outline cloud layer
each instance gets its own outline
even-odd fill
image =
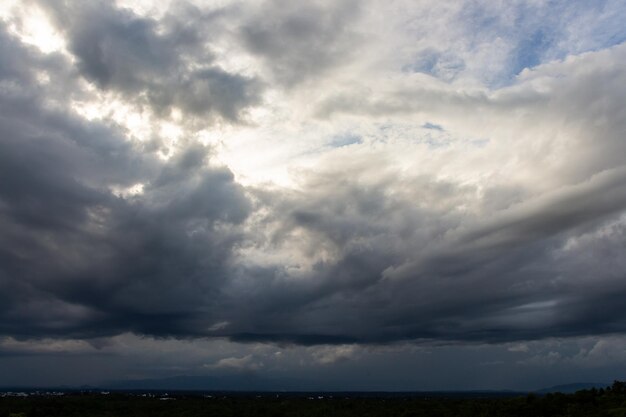
[[[38,340],[53,341],[52,351],[91,349],[99,341],[131,334],[154,338],[194,339],[215,338],[237,342],[322,346],[308,356],[324,365],[360,357],[359,348],[407,342],[430,346],[529,342],[557,338],[621,335],[626,331],[626,262],[626,140],[626,53],[623,5],[609,1],[593,6],[580,2],[453,3],[312,2],[300,7],[284,1],[173,5],[159,9],[132,2],[27,2],[14,2],[0,11],[0,331],[5,352],[42,352],[30,346]],[[206,370],[261,370],[272,361],[247,350],[196,364]],[[600,341],[584,355],[595,358],[605,343]],[[39,28],[46,27],[54,43],[43,43]]]

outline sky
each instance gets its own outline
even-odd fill
[[[0,5],[0,386],[75,385],[183,377],[214,388],[356,390],[536,389],[571,382],[607,382],[626,377],[626,21],[624,1],[365,0],[359,1],[216,0],[162,1],[138,0],[7,0]]]

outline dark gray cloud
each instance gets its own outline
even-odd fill
[[[334,3],[318,2],[297,3],[281,0],[264,2],[241,27],[241,37],[246,48],[253,54],[262,58],[265,64],[270,70],[276,83],[288,86],[293,86],[305,81],[314,79],[333,68],[338,68],[349,62],[350,57],[356,54],[361,40],[354,30],[354,24],[359,18],[360,10],[358,2],[348,1]]]
[[[137,16],[129,9],[117,8],[109,2],[96,0],[85,2],[42,2],[60,29],[65,33],[70,51],[77,58],[79,71],[88,80],[102,89],[122,93],[126,99],[142,104],[148,104],[161,115],[168,115],[172,108],[179,108],[189,118],[196,117],[219,116],[231,121],[238,121],[246,108],[260,102],[261,84],[258,80],[240,74],[227,72],[215,63],[209,39],[214,32],[210,28],[219,27],[220,11],[208,13],[189,5],[171,9],[171,13],[159,20]]]
[[[246,281],[247,288],[233,324],[222,332],[239,340],[263,340],[290,341],[307,344],[328,343],[384,343],[406,339],[431,339],[445,341],[501,342],[549,337],[622,332],[626,311],[617,303],[625,289],[618,267],[598,269],[598,264],[620,265],[619,244],[623,224],[618,220],[626,207],[625,173],[620,169],[596,177],[561,193],[531,200],[488,219],[469,219],[459,208],[460,201],[471,199],[476,190],[426,178],[401,185],[409,194],[400,193],[386,180],[367,185],[351,181],[335,182],[336,174],[316,179],[303,188],[308,192],[289,196],[274,208],[273,215],[280,225],[266,250],[298,245],[312,261],[310,268],[294,276],[281,267]],[[581,245],[580,251],[592,250],[598,257],[581,257],[567,252],[567,243],[601,227],[611,227],[612,234],[599,234]],[[607,251],[594,250],[596,244],[613,250]],[[345,179],[360,174],[343,172]],[[433,200],[441,204],[436,209],[432,205]]]
[[[59,109],[47,105],[57,92],[36,81],[37,71],[48,71],[50,77],[59,80],[72,75],[59,72],[36,52],[19,46],[18,42],[3,33],[0,42],[9,61],[23,66],[13,71],[5,64],[2,81],[13,85],[16,92],[4,89],[0,94],[0,177],[0,225],[3,232],[0,238],[0,282],[2,287],[1,332],[22,337],[111,335],[130,329],[139,333],[172,334],[189,334],[197,331],[195,322],[210,319],[220,283],[227,277],[225,272],[233,246],[241,239],[238,227],[250,212],[250,204],[242,188],[234,182],[233,174],[225,168],[208,167],[210,149],[199,145],[189,145],[165,163],[141,144],[129,142],[120,130],[98,122],[87,122],[65,108]],[[116,195],[116,190],[128,188],[143,183],[143,194],[123,197]]]

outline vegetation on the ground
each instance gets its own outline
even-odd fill
[[[0,417],[143,417],[177,416],[184,417],[259,417],[263,416],[280,417],[344,416],[425,417],[558,417],[626,417],[626,383],[617,381],[609,388],[584,390],[571,394],[524,395],[510,398],[497,397],[487,398],[424,397],[419,395],[395,396],[375,396],[353,397],[347,396],[317,397],[278,395],[221,395],[209,397],[201,395],[180,395],[170,396],[173,400],[164,400],[156,396],[151,397],[133,394],[113,393],[106,395],[91,393],[76,393],[59,396],[38,395],[26,397],[0,397]]]

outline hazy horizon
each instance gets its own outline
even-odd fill
[[[236,395],[250,393],[284,393],[288,394],[325,393],[352,393],[356,395],[373,395],[379,393],[393,395],[428,393],[438,394],[455,393],[461,394],[490,393],[497,395],[528,393],[536,393],[540,394],[554,392],[571,393],[581,390],[605,388],[610,387],[614,381],[592,382],[572,382],[554,385],[515,390],[504,387],[483,387],[452,390],[440,389],[435,390],[413,389],[400,389],[388,390],[375,387],[357,386],[330,385],[315,381],[274,379],[249,374],[243,377],[230,375],[195,376],[181,375],[150,379],[135,379],[108,381],[104,381],[98,384],[66,385],[34,385],[0,386],[0,392],[41,392],[41,390],[50,390],[63,392],[90,391],[107,394],[111,392],[129,393],[138,392],[151,392],[208,393],[231,392]]]

